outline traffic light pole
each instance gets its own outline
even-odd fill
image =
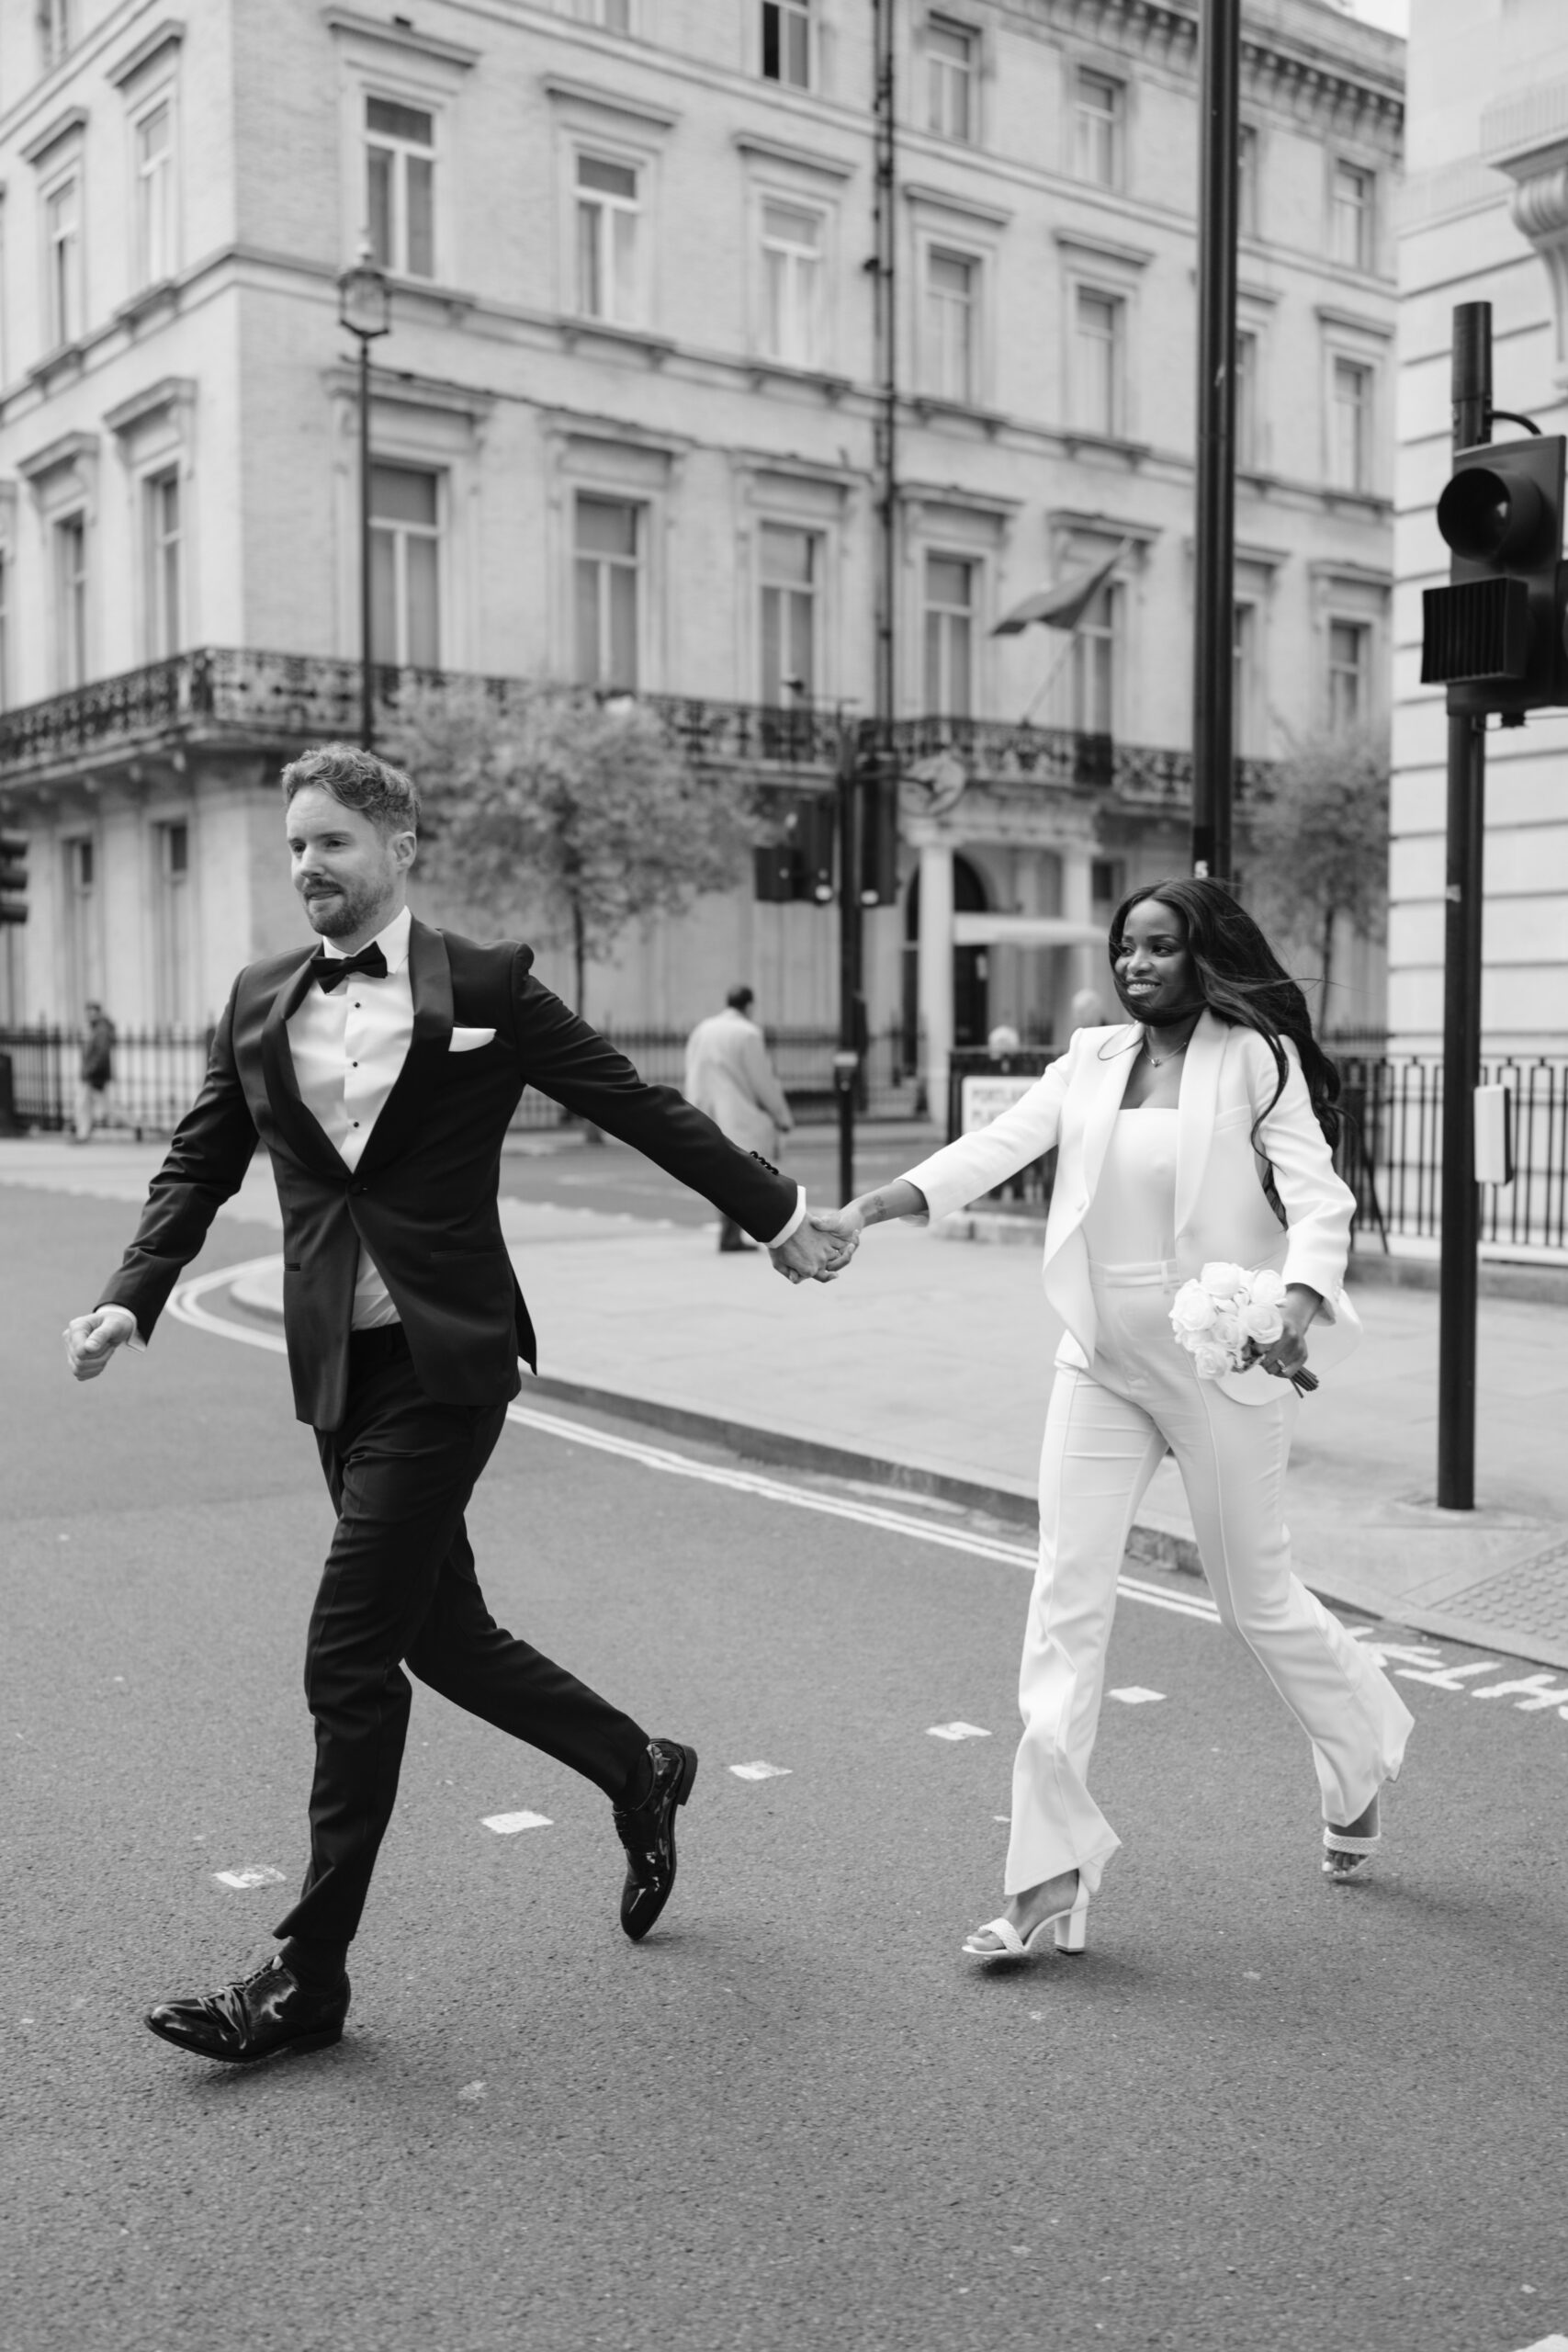
[[[840,723],[836,772],[838,843],[837,867],[840,938],[840,1040],[834,1061],[839,1136],[839,1204],[854,1199],[855,1120],[861,1023],[863,921],[857,815],[858,724],[847,718]]]
[[[1485,755],[1484,718],[1465,713],[1450,717],[1448,748],[1443,1092],[1437,1500],[1441,1509],[1473,1510],[1480,1195],[1474,1174],[1474,1091],[1480,1074]],[[1492,348],[1490,303],[1474,301],[1454,309],[1451,369],[1452,430],[1454,453],[1491,439]]]
[[[1235,536],[1235,387],[1240,0],[1206,0],[1201,14],[1201,143],[1198,266],[1199,359],[1194,600],[1193,812],[1191,854],[1194,875],[1230,880],[1234,784]]]

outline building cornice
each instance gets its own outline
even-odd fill
[[[399,22],[369,17],[346,7],[330,5],[321,10],[321,19],[331,33],[347,35],[416,54],[466,72],[478,62],[482,51],[418,29],[410,22]]]
[[[1393,53],[1404,47],[1389,36],[1391,54],[1385,74],[1334,52],[1326,41],[1299,41],[1244,21],[1240,44],[1244,96],[1342,134],[1381,130],[1400,136],[1404,114],[1402,62]],[[1195,8],[1157,0],[1044,0],[1042,14],[1052,29],[1106,51],[1196,75],[1199,17]],[[1356,27],[1357,39],[1365,42],[1370,28]]]
[[[553,102],[577,105],[600,113],[611,113],[660,130],[669,130],[681,119],[678,108],[551,71],[541,76],[540,85]]]
[[[901,193],[906,201],[915,207],[941,210],[996,228],[1005,228],[1015,217],[1011,209],[931,183],[905,180],[901,185]]]
[[[732,143],[740,153],[833,180],[847,180],[854,175],[856,164],[835,155],[829,155],[746,128],[732,133]]]
[[[146,67],[170,49],[178,47],[185,40],[186,27],[183,19],[171,17],[164,19],[148,32],[119,60],[107,69],[107,78],[115,87],[123,88]]]
[[[31,165],[39,165],[54,148],[73,135],[84,133],[89,119],[88,112],[85,107],[76,104],[56,116],[19,151],[22,160]]]

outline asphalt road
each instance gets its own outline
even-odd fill
[[[714,1222],[717,1214],[709,1204],[639,1155],[612,1141],[592,1148],[581,1143],[576,1130],[522,1132],[502,1161],[502,1193],[524,1200],[547,1200],[569,1205],[696,1226]],[[839,1200],[837,1129],[830,1125],[797,1127],[784,1142],[779,1158],[784,1170],[805,1184],[814,1204],[836,1205]],[[857,1127],[853,1176],[857,1193],[891,1179],[927,1155],[933,1142],[910,1140],[919,1131],[903,1127],[891,1141],[872,1124]]]
[[[338,2050],[252,2072],[203,2067],[141,2030],[149,2000],[221,1980],[264,1951],[288,1887],[220,1885],[219,1871],[299,1872],[310,1741],[298,1682],[303,1629],[330,1517],[309,1435],[293,1424],[278,1355],[166,1320],[148,1355],[74,1389],[57,1339],[126,1238],[124,1208],[10,1189],[0,1199],[4,1742],[12,1754],[0,2063],[6,2129],[4,2342],[16,2352],[484,2352],[538,2347],[1146,2347],[1199,2352],[1516,2352],[1568,2325],[1563,1867],[1568,1724],[1556,1708],[1475,1701],[1516,1670],[1476,1653],[1397,1643],[1419,1725],[1375,1880],[1346,1892],[1321,1881],[1308,1751],[1269,1689],[1179,1577],[1120,1609],[1110,1684],[1160,1696],[1106,1707],[1097,1786],[1126,1841],[1091,1918],[1089,1956],[985,1976],[958,1956],[963,1932],[997,1908],[1024,1576],[1007,1530],[737,1465],[577,1413],[575,1435],[509,1426],[470,1516],[495,1611],[703,1757],[668,1924],[635,1950],[615,1925],[619,1856],[598,1793],[423,1692]],[[226,1225],[205,1263],[254,1257],[275,1238]],[[483,1819],[525,1808],[550,1826],[498,1836]],[[933,1738],[957,1720],[989,1737]]]

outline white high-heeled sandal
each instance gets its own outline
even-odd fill
[[[1017,1962],[1034,1956],[1048,1930],[1054,1930],[1055,1947],[1060,1953],[1080,1955],[1086,1951],[1089,1891],[1080,1874],[1073,1901],[1038,1921],[1026,1939],[1021,1936],[1011,1921],[1002,1916],[975,1929],[961,1949],[965,1955],[987,1962]],[[982,1946],[976,1939],[987,1935],[998,1939],[995,1947]]]
[[[1360,1818],[1371,1813],[1374,1826],[1370,1834],[1358,1836],[1326,1824],[1323,1829],[1323,1873],[1335,1883],[1350,1883],[1363,1875],[1368,1862],[1382,1842],[1381,1799],[1376,1795]]]

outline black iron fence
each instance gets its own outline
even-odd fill
[[[170,1133],[200,1088],[210,1044],[210,1029],[166,1029],[118,1031],[113,1049],[113,1078],[96,1111],[101,1129],[140,1136]],[[0,1053],[10,1059],[14,1116],[23,1128],[57,1133],[73,1127],[77,1117],[82,1034],[62,1027],[0,1028]],[[808,1124],[836,1116],[832,1066],[838,1034],[824,1028],[784,1028],[767,1033],[773,1063],[798,1122]],[[865,1058],[861,1109],[871,1119],[909,1117],[915,1108],[916,1077],[904,1057],[901,1029],[896,1025],[870,1039]],[[680,1087],[682,1082],[686,1031],[670,1028],[615,1029],[605,1032],[650,1081]],[[531,1089],[524,1094],[513,1125],[537,1132],[570,1124],[559,1105]]]
[[[92,1110],[98,1126],[139,1137],[170,1133],[200,1088],[213,1033],[208,1028],[164,1028],[117,1032],[112,1049],[112,1078]],[[78,1112],[83,1033],[64,1027],[0,1028],[0,1053],[10,1061],[13,1114],[22,1127],[54,1133],[74,1126]]]
[[[1393,1236],[1437,1238],[1440,1232],[1443,1072],[1440,1060],[1429,1057],[1394,1057],[1339,1054],[1344,1104],[1350,1115],[1337,1157],[1342,1173],[1358,1196],[1358,1242],[1364,1248]],[[1488,1059],[1483,1066],[1483,1081],[1508,1086],[1513,1099],[1515,1177],[1508,1185],[1482,1188],[1481,1238],[1485,1242],[1535,1249],[1568,1249],[1568,1058],[1512,1057]]]

